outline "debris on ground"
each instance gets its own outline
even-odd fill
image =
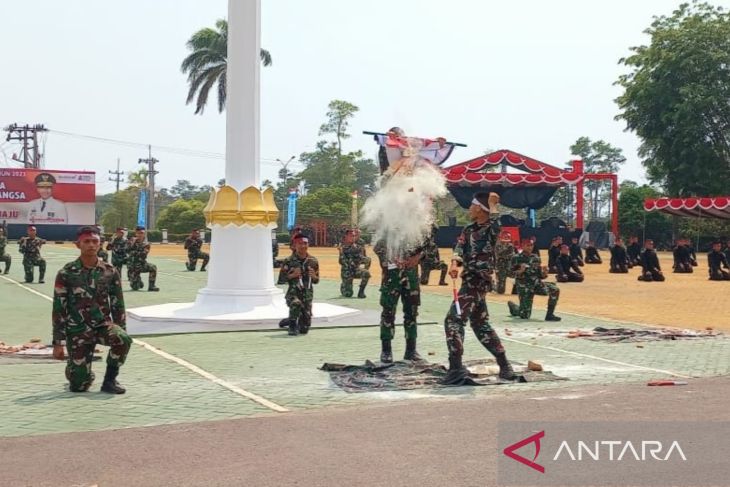
[[[652,380],[647,383],[648,386],[669,386],[688,385],[688,382],[684,381],[672,380]]]
[[[711,328],[704,330],[696,330],[669,328],[651,329],[611,328],[597,327],[592,330],[572,330],[567,332],[563,331],[553,333],[563,334],[568,338],[585,338],[590,340],[607,342],[611,343],[624,342],[639,342],[644,341],[667,340],[709,338],[715,338],[723,336],[721,332],[716,332]]]
[[[27,351],[36,350],[43,350],[47,348],[53,348],[40,343],[40,338],[37,342],[31,341],[27,343],[20,345],[8,345],[1,341],[0,342],[0,354],[16,354],[24,352],[31,353]]]
[[[541,362],[529,360],[527,364],[528,371],[529,370],[538,372],[543,371],[543,366]]]

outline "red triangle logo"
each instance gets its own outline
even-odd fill
[[[503,453],[507,456],[521,463],[542,473],[545,473],[545,468],[535,462],[540,452],[540,441],[545,435],[545,431],[541,431],[535,434],[509,446],[504,449]],[[515,451],[531,443],[535,443],[535,448],[536,452],[534,458],[530,460],[514,452]]]

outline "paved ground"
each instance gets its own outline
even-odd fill
[[[101,432],[0,439],[0,469],[3,487],[72,485],[89,486],[274,486],[413,486],[432,487],[455,486],[481,487],[496,485],[497,460],[500,454],[497,444],[497,426],[500,422],[529,419],[543,422],[549,431],[549,421],[662,421],[673,422],[710,420],[727,429],[729,417],[727,403],[730,386],[729,378],[699,379],[684,388],[653,388],[638,384],[574,387],[559,391],[530,391],[506,396],[495,390],[475,398],[463,393],[459,401],[422,401],[394,404],[372,404],[358,408],[331,408],[264,417]],[[688,468],[672,485],[694,485],[693,472]],[[651,478],[633,478],[636,484],[651,485]],[[727,463],[708,466],[720,470],[728,468]]]
[[[336,388],[318,367],[325,362],[358,363],[379,357],[377,327],[319,329],[308,336],[291,338],[280,332],[219,333],[148,337],[134,347],[120,378],[130,391],[124,397],[112,397],[95,392],[79,395],[65,392],[62,363],[0,363],[0,436],[0,470],[6,480],[9,465],[23,466],[24,450],[50,456],[60,465],[73,449],[63,449],[69,437],[37,435],[115,430],[109,433],[84,434],[81,443],[89,447],[113,440],[130,454],[120,463],[132,485],[237,485],[244,474],[254,481],[246,485],[293,485],[295,467],[314,457],[321,460],[303,470],[300,485],[341,485],[342,472],[347,472],[355,485],[381,484],[379,475],[394,475],[408,445],[413,445],[417,455],[433,457],[436,451],[445,451],[460,438],[490,437],[494,424],[491,411],[530,411],[535,404],[549,416],[563,411],[563,403],[595,418],[608,411],[631,411],[631,404],[649,418],[651,409],[692,415],[704,410],[715,419],[728,419],[713,412],[715,394],[728,389],[728,380],[711,378],[730,374],[730,341],[724,338],[613,344],[566,338],[566,332],[575,328],[616,327],[623,323],[566,314],[558,326],[541,321],[544,311],[537,309],[533,320],[523,321],[508,318],[505,304],[491,303],[492,321],[505,342],[512,361],[538,360],[569,381],[392,393],[348,394]],[[45,253],[50,268],[48,283],[21,287],[22,270],[17,259],[9,279],[0,278],[0,341],[19,344],[33,337],[50,338],[51,274],[74,255],[70,249],[50,245]],[[127,292],[128,306],[192,300],[206,278],[205,273],[187,273],[174,253],[155,246],[152,261],[159,266],[161,293]],[[419,338],[421,353],[436,362],[446,362],[441,321],[450,301],[441,288],[428,286],[420,318]],[[103,474],[91,463],[73,475],[69,466],[34,470],[32,483],[13,477],[9,485],[46,485],[54,472],[62,472],[60,485],[87,482],[114,485],[112,473]],[[325,279],[316,289],[317,299],[377,310],[377,287],[370,286],[367,300],[338,299],[338,282]],[[650,378],[688,379],[690,386],[657,391],[644,385]],[[610,391],[611,401],[604,401],[600,392],[591,412],[566,399],[604,390]],[[467,358],[483,358],[486,353],[467,331]],[[344,453],[359,446],[356,457],[369,459],[358,466]],[[622,301],[635,293],[629,285],[616,287]],[[430,426],[416,427],[407,419],[410,412]],[[410,472],[389,485],[403,485],[415,479]],[[422,485],[444,485],[444,478],[428,470],[433,482]],[[462,460],[473,467],[478,455],[470,451]],[[384,438],[393,438],[392,442],[378,461]],[[698,321],[708,319],[705,310],[693,308]],[[192,471],[212,455],[208,470]],[[368,475],[361,473],[380,461],[385,464]],[[441,425],[459,418],[453,432]],[[241,464],[223,462],[236,452]],[[478,485],[475,477],[469,477],[459,485]],[[185,469],[175,463],[179,455],[187,459]],[[395,343],[396,355],[404,351],[400,338]],[[176,424],[160,430],[135,428]],[[698,275],[670,277],[670,282],[683,278],[696,279]],[[372,428],[368,418],[378,418],[378,428]],[[174,461],[170,469],[161,466],[161,461]],[[471,417],[481,428],[471,431]],[[341,471],[334,467],[343,463],[349,467]],[[103,374],[102,362],[95,369]]]

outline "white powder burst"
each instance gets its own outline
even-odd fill
[[[399,165],[390,169],[379,182],[379,187],[375,194],[367,200],[362,209],[362,217],[361,221],[366,228],[374,233],[374,243],[380,240],[385,240],[389,260],[399,259],[409,249],[422,245],[426,237],[430,234],[432,225],[435,219],[433,201],[447,194],[445,179],[440,170],[426,160],[415,155],[401,160]]]

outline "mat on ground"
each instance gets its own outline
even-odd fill
[[[367,361],[362,365],[351,365],[331,363],[324,363],[320,369],[329,373],[334,384],[347,392],[363,392],[390,391],[452,387],[440,384],[441,379],[446,375],[447,369],[444,365],[426,362],[400,361],[389,364]],[[516,376],[515,381],[504,381],[498,377],[498,367],[493,360],[483,359],[467,361],[463,364],[471,371],[469,375],[461,385],[477,386],[502,385],[524,382],[533,382],[567,380],[548,371],[533,371],[528,369],[527,365],[512,362]]]

